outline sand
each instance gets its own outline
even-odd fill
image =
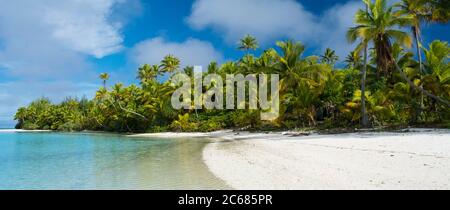
[[[16,133],[14,132],[18,133],[33,132],[52,132],[49,130],[30,130],[14,129],[0,129],[0,133]]]
[[[450,130],[413,130],[413,133],[371,133],[328,135],[314,135],[306,137],[290,137],[280,133],[266,134],[259,134],[223,132],[214,136],[223,139],[207,145],[203,152],[203,158],[211,172],[235,189],[244,190],[310,190],[314,189],[329,190],[347,190],[360,189],[364,190],[427,189],[450,189]]]

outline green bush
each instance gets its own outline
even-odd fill
[[[38,125],[35,123],[29,122],[25,122],[23,125],[23,129],[28,130],[37,130],[39,129],[39,125]]]
[[[201,124],[198,131],[203,132],[210,132],[220,130],[224,128],[224,124],[219,121],[217,121],[214,119],[210,120],[209,120]]]

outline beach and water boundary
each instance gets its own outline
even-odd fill
[[[409,129],[396,132],[365,132],[330,135],[317,134],[301,135],[291,132],[253,133],[248,132],[222,131],[207,133],[163,133],[130,135],[126,137],[134,137],[154,139],[169,138],[207,138],[212,139],[201,152],[203,161],[214,175],[222,180],[233,189],[244,190],[296,190],[323,189],[327,190],[344,189],[386,189],[390,190],[401,189],[450,189],[450,129]],[[0,132],[31,132],[20,130],[4,130]]]
[[[328,135],[314,134],[306,136],[299,136],[291,132],[268,133],[257,133],[224,131],[208,133],[176,133],[146,134],[134,135],[142,137],[164,137],[168,138],[183,137],[213,138],[217,140],[207,145],[203,151],[203,159],[212,173],[223,180],[234,189],[243,190],[333,190],[387,190],[404,189],[421,190],[450,189],[450,129],[409,129],[396,132],[368,132]]]

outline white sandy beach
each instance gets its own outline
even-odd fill
[[[443,130],[429,131],[423,130],[419,132],[407,133],[376,133],[329,135],[315,135],[307,137],[291,137],[280,134],[240,134],[234,136],[233,140],[219,141],[208,145],[203,152],[204,160],[214,174],[224,180],[235,189],[249,190],[320,189],[342,189],[346,190],[355,189],[450,189],[450,130]],[[229,133],[224,135],[228,137],[233,136]]]

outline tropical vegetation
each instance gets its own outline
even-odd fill
[[[323,55],[305,55],[305,44],[292,40],[277,42],[275,48],[259,50],[257,39],[247,34],[239,43],[238,49],[245,51],[245,55],[241,59],[220,64],[211,62],[204,74],[215,73],[225,78],[227,74],[280,74],[280,117],[273,121],[260,121],[259,110],[208,110],[202,109],[174,110],[171,105],[171,95],[177,89],[168,81],[162,79],[161,75],[171,75],[181,72],[193,77],[194,68],[190,66],[183,66],[183,61],[172,55],[166,56],[160,64],[142,65],[137,72],[139,83],[125,86],[121,83],[108,86],[109,73],[100,74],[102,85],[92,99],[68,98],[62,102],[55,104],[46,98],[41,98],[18,110],[14,118],[18,121],[17,128],[74,131],[86,130],[124,132],[201,131],[213,131],[227,128],[252,129],[353,128],[429,125],[450,127],[450,47],[447,41],[436,40],[425,44],[422,39],[423,24],[448,24],[450,11],[448,1],[430,0],[405,0],[390,6],[386,0],[363,0],[365,7],[360,9],[355,15],[355,26],[348,29],[347,37],[350,43],[357,43],[356,47],[345,59],[344,63],[340,63],[335,51],[327,47]],[[209,87],[204,87],[202,91],[207,92]],[[254,56],[255,52],[262,52]]]

